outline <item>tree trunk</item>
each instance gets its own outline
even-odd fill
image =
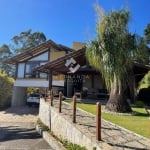
[[[122,88],[118,88],[123,86],[119,86],[115,83],[117,82],[114,82],[111,87],[111,90],[109,99],[106,105],[106,110],[110,111],[115,112],[121,113],[132,112],[132,110],[128,102],[127,101],[126,97],[124,93],[124,89],[123,91]]]

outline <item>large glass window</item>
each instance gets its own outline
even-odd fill
[[[47,62],[35,61],[30,62],[32,61],[26,63],[25,72],[25,78],[47,78],[47,74],[43,73],[38,73],[40,72],[36,71],[36,68],[40,66],[45,64]]]
[[[25,78],[38,78],[38,73],[34,70],[41,65],[40,64],[39,62],[38,62],[28,62],[26,65],[25,74]]]

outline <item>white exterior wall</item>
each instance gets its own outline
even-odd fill
[[[38,56],[34,57],[33,58],[28,60],[29,61],[47,61],[48,59],[48,52],[46,52]]]
[[[17,79],[14,84],[14,86],[23,87],[48,87],[49,85],[49,84],[48,80],[33,79]]]
[[[46,52],[38,56],[34,57],[33,58],[28,60],[26,63],[29,62],[33,61],[31,62],[38,61],[47,61],[45,62],[41,62],[40,65],[40,66],[46,64],[48,61],[48,54],[50,53]],[[24,78],[25,63],[18,63],[18,67],[17,78]],[[47,75],[42,73],[40,74],[41,78],[44,77],[45,77],[46,79]],[[28,69],[27,67],[26,69]]]
[[[40,79],[17,79],[14,84],[15,87],[49,87],[49,81],[48,80]],[[64,81],[62,80],[56,81],[58,80],[53,80],[52,83],[53,86],[64,86]]]
[[[11,103],[12,108],[14,105],[15,107],[18,106],[24,106],[26,103],[26,87],[15,87],[14,85],[13,95]]]
[[[20,78],[24,78],[24,73],[25,63],[19,63],[18,66],[18,70],[17,77]]]

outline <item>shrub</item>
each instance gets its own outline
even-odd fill
[[[144,102],[139,100],[135,102],[135,105],[138,107],[144,107]]]
[[[47,127],[38,117],[37,123],[42,129],[44,131],[49,131],[48,125]]]
[[[150,105],[150,70],[143,78],[139,83],[138,90],[137,88],[138,96],[138,100],[143,101],[146,105]]]
[[[144,88],[140,89],[138,96],[138,100],[142,101],[147,105],[149,105],[150,103],[150,87],[148,88]]]
[[[11,100],[13,88],[14,79],[7,76],[9,75],[2,73],[0,73],[0,109],[4,108],[8,106],[10,106],[11,102]]]
[[[147,88],[149,88],[150,86],[150,70],[143,78],[139,83],[138,90],[137,88],[138,92],[142,89]]]

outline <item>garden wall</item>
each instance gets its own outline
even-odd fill
[[[55,135],[63,139],[65,139],[73,143],[80,144],[78,145],[85,146],[87,149],[92,150],[95,146],[96,150],[111,150],[112,148],[106,143],[101,141],[101,142],[95,140],[95,138],[92,138],[92,135],[87,136],[87,134],[85,134],[85,130],[83,129],[84,130],[79,129],[77,124],[72,123],[71,120],[66,120],[62,113],[59,113],[57,109],[54,107],[50,107],[50,104],[43,99],[40,102],[39,117],[44,124],[48,126]]]

